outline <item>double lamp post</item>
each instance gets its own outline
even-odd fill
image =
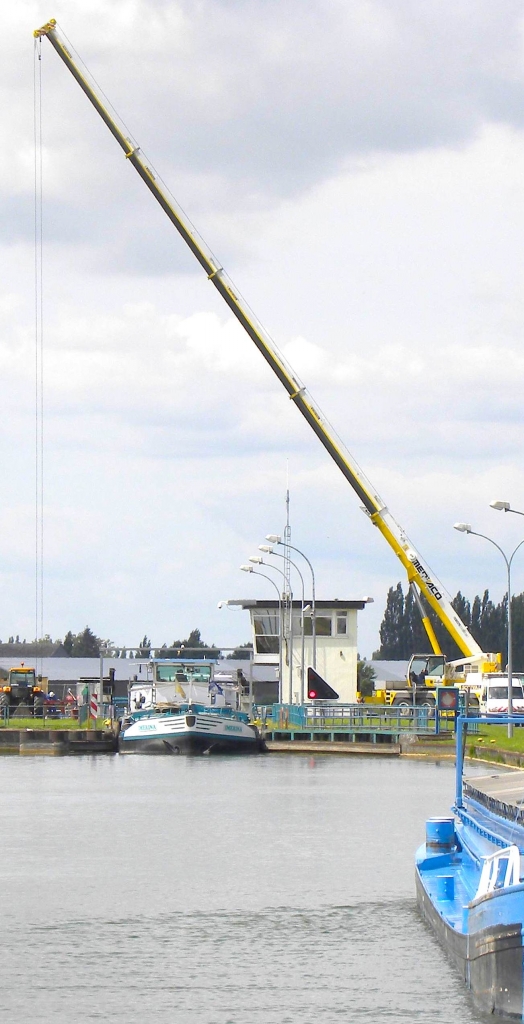
[[[316,668],[316,612],[315,579],[313,567],[308,557],[301,550],[282,540],[281,535],[271,534],[265,537],[271,544],[259,545],[259,550],[268,555],[286,560],[296,570],[301,582],[301,649],[300,672],[300,703],[304,704],[305,690],[305,631],[304,618],[305,614],[311,614],[312,626],[312,656],[313,668]],[[285,572],[268,562],[261,555],[254,555],[249,558],[250,564],[241,565],[240,570],[261,576],[270,582],[277,591],[279,623],[279,702],[282,702],[283,648],[284,644],[283,597],[274,580],[264,572],[260,571],[260,567],[273,570],[283,577],[285,586],[287,580]],[[274,545],[281,545],[296,552],[303,557],[310,570],[312,586],[312,604],[305,606],[305,585],[302,573],[298,565],[287,556],[274,550]],[[288,653],[290,672],[289,686],[291,694],[292,688],[293,658],[293,595],[291,591],[287,596],[289,604],[289,649]]]
[[[512,648],[511,570],[513,559],[518,550],[524,543],[524,539],[519,542],[509,557],[495,540],[472,529],[471,525],[466,523],[457,523],[453,525],[457,531],[483,538],[493,545],[501,554],[505,562],[507,574],[507,665],[508,687],[508,715],[511,716],[513,712],[513,671]],[[499,511],[510,512],[524,516],[524,512],[513,509],[508,501],[495,500],[490,503],[491,507]],[[508,737],[513,736],[513,724],[508,722]]]

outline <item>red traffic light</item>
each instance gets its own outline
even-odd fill
[[[317,696],[317,694],[315,690],[313,689],[308,689],[308,698],[311,699],[315,699]]]

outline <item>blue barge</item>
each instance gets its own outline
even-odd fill
[[[426,841],[416,853],[417,900],[420,911],[461,973],[478,1007],[484,1012],[518,1020],[524,1020],[524,994],[523,990],[524,956],[523,946],[524,892],[522,861],[524,850],[524,774],[517,770],[468,780],[463,780],[463,748],[468,722],[487,720],[459,718],[457,730],[456,793],[453,816],[429,819],[426,824]],[[505,724],[522,718],[497,718],[497,724]]]

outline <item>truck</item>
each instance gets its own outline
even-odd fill
[[[413,703],[422,704],[434,700],[434,688],[438,679],[443,686],[455,684],[470,670],[481,674],[501,670],[501,654],[484,653],[456,612],[445,589],[329,423],[298,376],[287,362],[268,332],[249,307],[215,255],[196,230],[170,192],[153,171],[140,147],[108,107],[107,102],[87,70],[71,53],[54,19],[33,32],[38,44],[46,37],[73,76],[123,151],[127,165],[135,170],[187,245],[213,285],[275,374],[290,398],[355,492],[363,511],[400,561],[420,605],[423,623],[432,651],[428,654],[414,656],[405,685]],[[464,657],[460,663],[446,663],[423,603],[422,597],[442,622]],[[406,697],[393,694],[391,704],[399,703]],[[419,681],[413,684],[415,673]]]
[[[45,681],[41,676],[37,677],[35,668],[27,667],[22,662],[21,666],[9,669],[7,679],[0,687],[0,703],[3,708],[7,708],[11,711],[21,705],[27,706],[31,714],[33,712],[35,700],[39,695],[45,693]]]
[[[480,714],[488,716],[500,714],[508,715],[508,676],[500,673],[492,673],[484,676],[479,687],[474,691],[478,697]],[[524,676],[517,674],[512,677],[512,714],[524,716]]]

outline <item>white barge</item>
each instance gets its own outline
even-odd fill
[[[124,753],[153,754],[258,753],[266,748],[256,726],[250,723],[248,714],[241,710],[241,684],[214,671],[216,663],[203,660],[168,661],[155,659],[148,667],[147,677],[142,681],[134,680],[129,688],[128,713],[123,720],[119,740],[119,752]]]

